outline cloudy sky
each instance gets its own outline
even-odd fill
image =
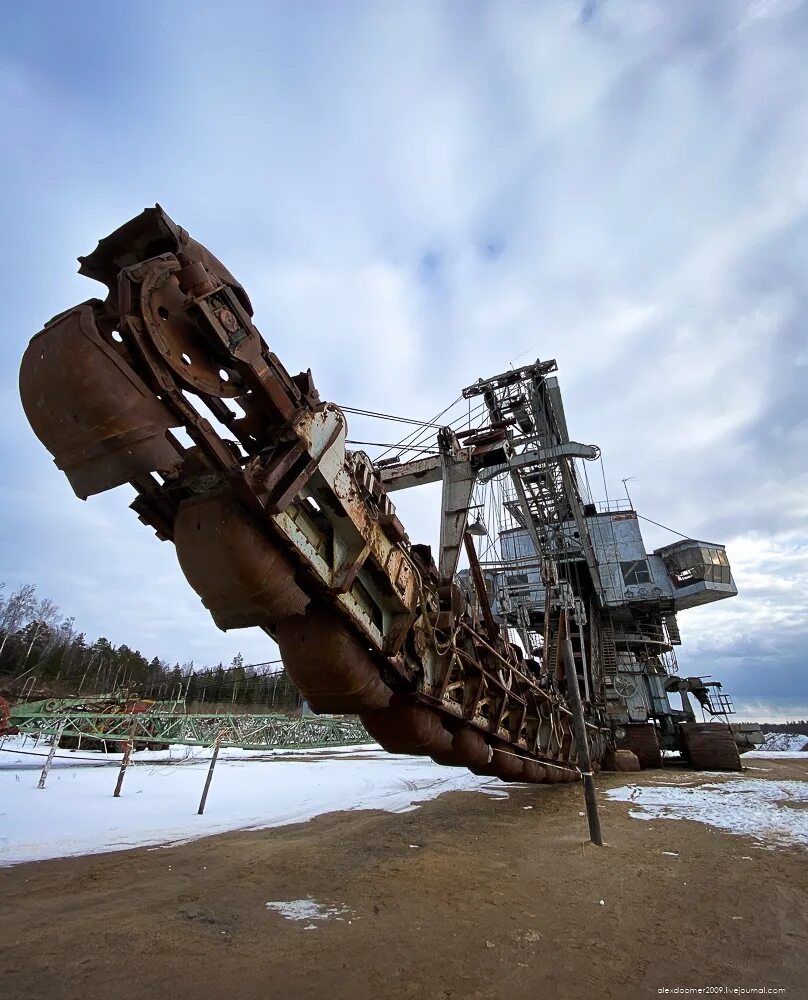
[[[808,334],[808,59],[808,4],[797,0],[551,0],[531,3],[403,2],[121,4],[83,1],[2,5],[0,32],[2,270],[5,306],[0,356],[0,581],[35,583],[85,630],[175,661],[216,662],[242,650],[248,662],[270,659],[275,650],[262,633],[219,633],[180,574],[171,547],[155,540],[127,509],[127,487],[81,504],[25,424],[16,392],[17,368],[25,344],[51,315],[100,291],[76,272],[75,258],[118,225],[156,201],[219,256],[249,289],[262,333],[292,373],[311,366],[322,395],[338,402],[426,418],[456,397],[461,387],[518,359],[558,358],[572,437],[601,445],[612,495],[626,476],[639,511],[690,536],[726,542],[741,596],[682,616],[682,668],[722,678],[748,716],[808,715],[808,546]],[[437,511],[429,497],[402,505],[413,540],[435,540]],[[647,524],[649,548],[675,538]],[[353,436],[375,430],[354,419]]]

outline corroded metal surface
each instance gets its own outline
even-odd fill
[[[620,749],[629,750],[635,754],[642,768],[658,768],[662,766],[662,757],[656,728],[653,724],[645,723],[625,725],[622,729],[625,735],[616,739],[616,746]]]
[[[84,499],[156,470],[167,475],[179,467],[180,457],[165,435],[167,429],[180,423],[117,352],[114,345],[102,338],[95,318],[101,312],[99,303],[87,302],[55,318],[32,340],[22,361],[20,387],[23,405],[34,432],[52,453],[57,465],[64,471],[78,497]]]
[[[316,712],[356,712],[380,744],[391,751],[429,755],[439,761],[511,781],[577,780],[571,716],[559,688],[543,689],[533,667],[489,619],[481,629],[476,608],[451,579],[461,547],[468,503],[467,466],[498,468],[506,461],[507,442],[501,428],[461,442],[446,430],[442,463],[457,468],[443,499],[446,541],[437,567],[427,547],[411,545],[379,474],[364,453],[345,451],[346,418],[338,406],[320,401],[310,371],[291,377],[255,328],[246,291],[217,259],[156,207],[124,225],[82,260],[82,272],[105,283],[109,294],[60,315],[35,337],[21,362],[20,391],[30,424],[82,499],[128,481],[138,493],[132,507],[144,523],[175,544],[181,568],[220,628],[258,626],[278,641],[286,667]],[[595,762],[605,750],[605,731],[592,724],[588,736]],[[182,428],[191,443],[186,446],[171,429]]]
[[[703,723],[694,722],[682,724],[687,756],[694,769],[703,770],[741,771],[742,767],[739,753],[730,725],[723,723]]]

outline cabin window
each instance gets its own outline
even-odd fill
[[[633,586],[650,583],[651,579],[648,564],[646,560],[638,560],[636,561],[621,561],[620,565],[622,571],[624,582],[626,586]]]
[[[683,587],[700,582],[731,585],[731,572],[725,549],[712,546],[690,546],[672,553],[666,560],[666,565],[677,587]]]
[[[731,579],[728,560],[724,550],[712,547],[702,547],[702,554],[705,572],[704,575],[705,580],[716,583],[729,585]]]

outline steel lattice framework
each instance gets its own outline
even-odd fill
[[[373,741],[359,721],[350,717],[316,716],[291,717],[278,714],[266,715],[242,714],[187,714],[162,710],[127,712],[94,712],[78,711],[56,701],[14,705],[8,723],[22,734],[125,743],[131,740],[135,745],[147,743],[179,744],[206,747],[214,745],[254,750],[320,748],[366,744]]]

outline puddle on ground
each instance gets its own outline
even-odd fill
[[[286,901],[270,901],[265,904],[267,909],[278,913],[287,919],[293,921],[323,921],[331,919],[344,920],[348,914],[353,915],[349,908],[341,905],[321,903],[309,898]],[[313,929],[311,924],[304,929]]]

